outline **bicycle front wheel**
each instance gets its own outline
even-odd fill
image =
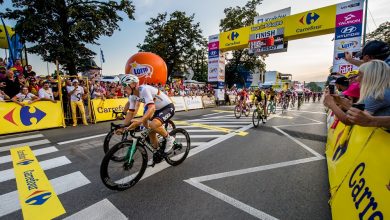
[[[242,114],[241,108],[238,106],[236,106],[234,110],[234,114],[237,119],[239,119],[241,116],[241,112]]]
[[[130,161],[129,158],[130,153],[133,143],[132,139],[127,141],[124,141],[117,144],[112,147],[103,158],[100,168],[100,175],[104,185],[108,188],[114,190],[122,191],[127,189],[133,186],[140,180],[146,169],[148,157],[145,149],[142,145],[137,145],[132,159]],[[111,158],[121,158],[121,161],[114,160]]]
[[[106,136],[103,143],[103,148],[105,155],[112,147],[120,142],[127,140],[128,134],[128,133],[126,130],[123,134],[119,135],[115,134],[115,130],[111,130]]]
[[[190,137],[187,131],[181,128],[176,128],[178,129],[175,129],[169,133],[170,136],[175,137],[175,141],[174,143],[173,150],[170,154],[165,157],[166,162],[172,166],[176,166],[182,163],[186,158],[187,157],[191,147],[190,138]]]
[[[171,132],[172,130],[176,129],[176,126],[172,120],[168,120],[165,124],[165,130],[166,128],[167,132]]]
[[[253,111],[252,120],[254,127],[255,127],[257,128],[259,124],[260,118],[261,120],[258,109],[256,109]]]

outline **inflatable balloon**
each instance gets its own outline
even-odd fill
[[[140,84],[145,84],[149,83],[156,84],[160,83],[163,85],[165,85],[167,78],[167,67],[165,61],[159,56],[153,53],[147,52],[139,52],[134,55],[127,61],[125,69],[125,74],[133,74],[139,77],[140,81]]]

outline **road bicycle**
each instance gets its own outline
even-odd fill
[[[105,154],[108,152],[111,147],[120,142],[128,139],[129,135],[129,131],[124,129],[123,134],[119,135],[115,134],[116,130],[120,128],[122,126],[112,123],[111,122],[110,130],[105,137],[105,138],[103,142],[103,149]],[[114,110],[112,114],[114,119],[118,119],[122,120],[125,118],[126,114],[125,112],[117,111]],[[176,128],[176,126],[172,120],[168,120],[165,124],[165,129],[169,132]],[[135,132],[139,132],[144,129],[142,128],[144,127],[139,127],[135,130]]]
[[[103,183],[108,189],[122,191],[128,189],[135,185],[142,177],[147,167],[148,156],[147,150],[151,152],[153,160],[152,168],[157,163],[161,163],[164,159],[169,165],[176,166],[182,163],[188,155],[190,150],[190,137],[186,130],[179,128],[175,128],[169,134],[170,136],[175,137],[174,145],[170,152],[166,153],[164,151],[166,144],[166,139],[161,137],[159,139],[159,149],[154,149],[148,138],[151,129],[144,129],[138,137],[134,131],[129,132],[132,138],[132,139],[123,141],[113,146],[103,158],[100,168],[100,175]]]
[[[234,114],[237,119],[239,119],[243,113],[246,117],[249,117],[250,113],[250,106],[245,103],[243,103],[241,104],[245,107],[241,107],[240,105],[240,103],[239,103],[235,106],[234,110]]]
[[[261,120],[263,124],[265,124],[267,119],[267,114],[265,112],[263,105],[261,103],[257,103],[256,105],[256,109],[253,111],[252,120],[254,127],[256,127],[257,128]]]
[[[276,104],[274,100],[269,100],[269,102],[267,106],[267,111],[269,116],[271,113],[275,114],[276,112]]]
[[[298,104],[297,107],[299,111],[303,103],[303,98],[304,97],[300,96],[298,98]]]
[[[289,103],[287,96],[286,98],[285,96],[282,100],[282,114],[286,113],[288,109]]]

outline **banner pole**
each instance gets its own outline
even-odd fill
[[[364,19],[364,28],[363,33],[364,31],[363,36],[363,46],[365,46],[366,42],[366,38],[367,22],[367,18],[368,4],[368,0],[365,0],[365,10],[364,14],[365,12]]]

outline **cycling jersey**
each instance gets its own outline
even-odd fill
[[[151,104],[155,104],[156,110],[157,111],[162,109],[168,105],[172,103],[168,96],[156,88],[148,85],[141,85],[139,88],[139,97],[132,95],[129,96],[129,102],[130,104],[129,109],[135,109],[136,100],[144,104],[145,105]]]

